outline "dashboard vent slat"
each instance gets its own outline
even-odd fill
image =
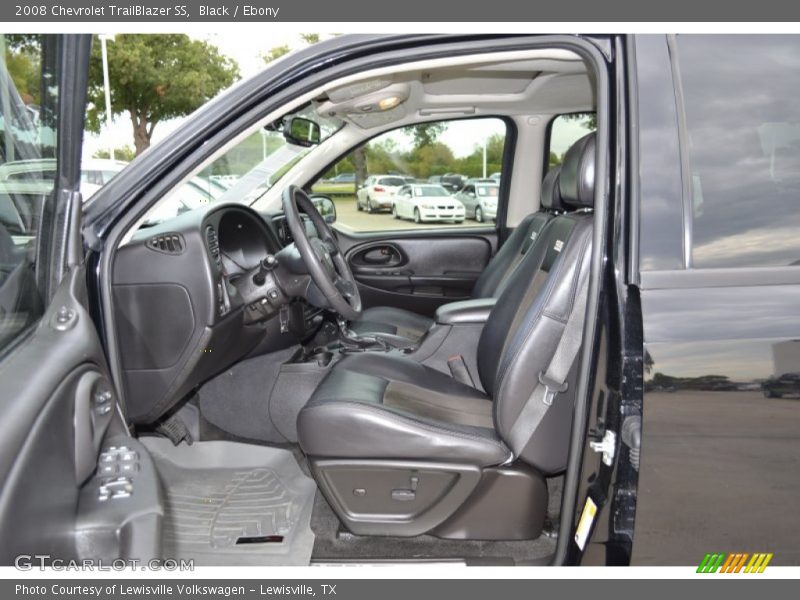
[[[177,233],[166,233],[151,237],[147,240],[146,245],[149,249],[167,254],[180,254],[184,251],[185,245],[183,237]]]
[[[217,266],[221,266],[221,258],[218,238],[216,230],[212,226],[208,226],[205,231],[206,239],[206,243],[210,254]]]

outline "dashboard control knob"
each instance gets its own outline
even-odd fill
[[[253,281],[256,285],[260,286],[264,284],[266,280],[266,275],[271,271],[277,267],[278,262],[275,256],[269,253],[265,258],[260,261],[258,270],[253,277]]]

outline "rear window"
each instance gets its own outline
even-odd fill
[[[686,35],[677,37],[678,64],[684,99],[692,209],[692,266],[696,268],[794,266],[800,265],[800,68],[800,37],[777,35],[754,36],[726,35],[702,36]]]
[[[387,177],[379,179],[378,184],[388,186],[402,186],[406,184],[406,182],[403,178],[397,177]]]

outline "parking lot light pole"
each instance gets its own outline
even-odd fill
[[[106,133],[108,137],[108,141],[109,159],[113,160],[115,158],[114,153],[114,147],[111,129],[112,123],[111,108],[110,87],[107,50],[107,41],[114,41],[114,35],[104,34],[100,34],[99,37],[101,44],[101,50],[104,84],[106,123]]]
[[[483,156],[482,154],[483,162],[483,173],[482,177],[485,179],[487,176],[487,143],[486,139],[484,139],[483,146]]]

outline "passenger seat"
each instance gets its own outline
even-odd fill
[[[559,187],[560,167],[554,167],[549,170],[542,183],[540,197],[540,210],[525,217],[514,230],[480,275],[471,293],[473,299],[498,297],[504,289],[509,279],[546,224],[555,216],[564,210]],[[393,307],[374,307],[363,311],[361,319],[350,324],[350,329],[361,336],[379,333],[396,335],[417,343],[434,323],[431,318],[402,309]]]

